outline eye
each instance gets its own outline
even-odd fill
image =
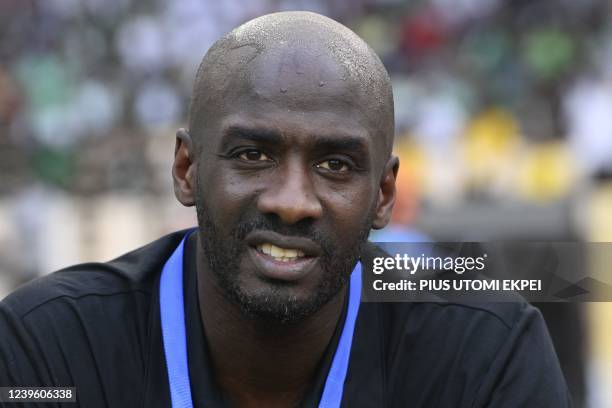
[[[316,165],[318,166],[315,167],[322,168],[335,172],[346,172],[349,170],[349,166],[343,161],[338,159],[330,159],[322,162]]]
[[[266,161],[270,160],[268,156],[266,154],[259,150],[255,149],[248,149],[239,154],[239,158],[246,161]]]

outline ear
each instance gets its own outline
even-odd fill
[[[379,197],[375,215],[372,226],[375,229],[382,229],[387,225],[390,219],[396,196],[396,188],[395,184],[399,166],[399,159],[395,156],[391,156],[387,162],[380,181],[379,190]]]
[[[172,171],[175,195],[179,202],[186,206],[192,206],[195,204],[196,172],[197,167],[195,158],[197,157],[191,137],[185,129],[182,128],[177,131],[173,166]]]

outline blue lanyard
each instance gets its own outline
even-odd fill
[[[167,366],[172,408],[193,408],[191,395],[187,351],[187,343],[185,325],[183,287],[183,261],[184,243],[189,234],[188,232],[163,267],[160,283],[160,311],[163,342]],[[319,408],[335,408],[340,407],[345,379],[347,372],[355,324],[359,309],[361,294],[361,264],[358,262],[352,273],[349,288],[349,297],[348,308],[344,325],[334,357],[325,384]]]

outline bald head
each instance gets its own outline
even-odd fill
[[[285,12],[266,15],[243,24],[220,39],[212,46],[203,59],[197,74],[189,114],[189,127],[195,141],[204,138],[212,122],[220,119],[219,111],[247,95],[256,103],[256,99],[271,102],[294,111],[319,109],[331,104],[349,106],[360,111],[363,124],[382,147],[387,157],[391,152],[394,130],[393,105],[392,92],[388,75],[379,58],[360,37],[344,26],[326,17],[311,12]]]
[[[388,75],[379,59],[361,39],[345,27],[327,18],[312,13],[293,12],[267,15],[244,24],[217,41],[203,59],[197,75],[190,112],[189,132],[181,128],[177,133],[173,171],[175,193],[181,204],[197,206],[202,281],[217,283],[205,298],[222,294],[226,302],[239,305],[243,314],[268,322],[296,323],[307,318],[318,319],[327,307],[341,308],[346,286],[371,228],[382,228],[388,223],[395,198],[395,182],[399,161],[391,153],[393,133],[393,101]],[[292,245],[305,254],[305,259],[285,262],[261,251],[265,245]]]

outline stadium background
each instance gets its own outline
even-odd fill
[[[395,152],[402,158],[400,198],[394,220],[397,226],[441,240],[501,240],[612,241],[612,3],[604,0],[440,0],[418,1],[378,0],[287,1],[258,0],[240,1],[184,0],[170,1],[102,0],[1,0],[0,5],[0,298],[19,284],[72,263],[94,260],[105,261],[163,234],[195,223],[194,211],[180,207],[173,197],[170,174],[175,129],[186,124],[186,113],[194,74],[201,57],[214,40],[236,25],[261,14],[282,10],[313,10],[339,20],[361,35],[378,53],[392,75],[396,105],[397,137]],[[579,406],[612,407],[612,304],[603,303],[577,305],[571,312],[573,324],[557,321],[555,344],[574,356],[581,368],[563,366]],[[565,345],[557,343],[565,331],[573,341]]]

